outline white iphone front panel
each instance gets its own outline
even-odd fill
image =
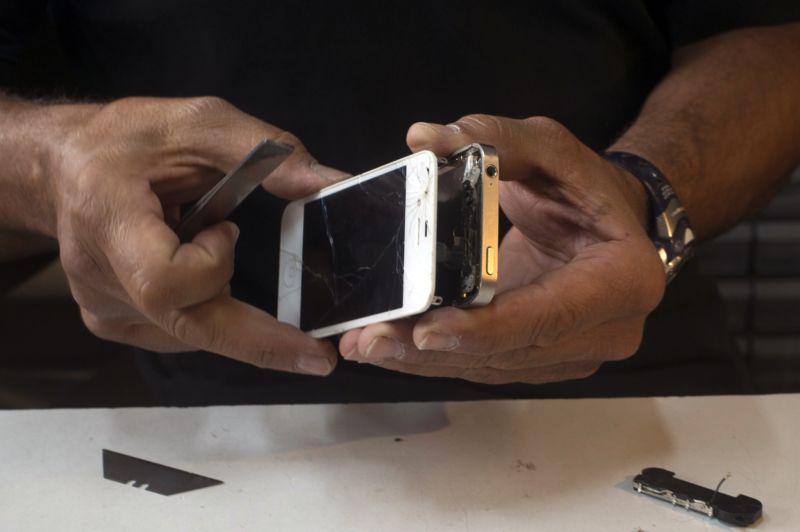
[[[428,308],[434,298],[437,186],[437,160],[431,152],[420,152],[413,155],[334,185],[306,198],[290,203],[283,215],[279,280],[278,320],[300,327],[313,336],[321,338],[376,322],[400,318],[422,312]]]

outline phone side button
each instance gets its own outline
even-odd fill
[[[496,252],[494,247],[490,246],[486,250],[486,273],[491,276],[495,275],[496,267]]]

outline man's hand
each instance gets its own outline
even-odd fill
[[[183,245],[170,227],[181,204],[197,199],[265,137],[295,145],[294,154],[263,184],[268,191],[285,198],[294,198],[313,192],[345,175],[316,163],[296,137],[243,113],[217,98],[171,99],[130,98],[99,106],[82,106],[81,119],[70,131],[56,154],[47,158],[49,197],[53,198],[54,232],[58,239],[62,263],[86,326],[99,337],[164,352],[203,349],[262,367],[315,374],[328,374],[336,364],[336,354],[329,344],[311,339],[296,328],[277,322],[273,317],[230,296],[228,284],[233,272],[233,253],[239,230],[230,221],[205,229],[190,242]]]
[[[644,189],[633,177],[605,161],[558,123],[542,117],[518,120],[487,116],[468,116],[449,126],[419,123],[411,127],[407,141],[412,150],[430,149],[442,157],[471,142],[489,143],[498,149],[501,167],[500,204],[514,226],[504,239],[499,252],[499,286],[491,305],[472,309],[442,308],[430,312],[418,319],[376,324],[346,333],[339,346],[345,358],[418,375],[456,377],[487,383],[538,383],[586,377],[595,372],[603,362],[632,356],[640,344],[645,318],[661,300],[665,283],[663,266],[646,234],[647,203]]]

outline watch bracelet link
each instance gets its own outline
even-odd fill
[[[689,222],[688,216],[668,180],[657,167],[645,159],[632,153],[617,151],[610,151],[602,154],[605,159],[634,176],[641,182],[647,192],[650,214],[649,236],[653,243],[664,266],[667,282],[672,281],[683,266],[694,254],[694,233]]]

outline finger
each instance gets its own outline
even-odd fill
[[[355,328],[357,329],[352,329],[343,334],[339,342],[339,351],[345,359],[353,359],[359,355],[358,350],[358,339],[364,328]]]
[[[410,364],[399,361],[384,361],[377,365],[383,368],[426,377],[441,377],[458,378],[474,382],[497,385],[517,382],[531,384],[540,384],[585,378],[590,376],[598,370],[601,364],[597,362],[582,362],[566,363],[525,370],[505,370],[493,368],[461,368],[449,366],[423,365]]]
[[[223,294],[214,299],[188,308],[178,309],[160,317],[157,323],[170,335],[185,343],[200,349],[220,354],[262,368],[327,376],[336,366],[336,353],[331,343],[313,339],[296,328],[278,321],[263,311]]]
[[[132,302],[120,285],[116,290],[110,290],[105,289],[101,290],[83,281],[73,277],[69,279],[70,288],[73,298],[81,308],[98,315],[108,316],[110,318],[127,318],[137,315],[141,315],[135,308]]]
[[[583,333],[546,347],[532,346],[495,354],[473,353],[421,350],[414,345],[412,336],[413,324],[393,322],[373,325],[348,333],[351,337],[341,339],[347,343],[346,352],[344,345],[342,351],[346,359],[361,362],[399,361],[409,364],[443,366],[466,368],[489,367],[510,370],[522,370],[554,365],[568,362],[621,360],[634,354],[640,345],[645,318],[633,319],[604,323]]]
[[[293,154],[269,175],[265,177],[264,187],[270,192],[285,199],[292,199],[304,196],[336,182],[349,174],[319,164],[295,135],[243,112],[224,100],[212,97],[186,99],[178,112],[184,114],[189,113],[195,127],[180,128],[174,135],[178,136],[179,145],[186,146],[195,156],[205,160],[205,164],[226,173],[247,156],[258,143],[265,139],[271,139],[294,147]]]
[[[262,367],[326,375],[335,367],[336,354],[330,344],[314,340],[293,327],[280,323],[264,312],[223,294],[232,274],[234,245],[237,236],[234,224],[226,222],[200,232],[191,243],[182,244],[160,218],[160,210],[153,195],[138,202],[127,202],[120,209],[120,218],[129,223],[114,230],[107,242],[107,254],[117,276],[136,306],[149,319],[178,340],[196,348],[217,353]]]
[[[340,351],[345,359],[363,362],[378,361],[386,359],[397,359],[402,358],[406,348],[414,350],[412,338],[413,320],[409,319],[371,324],[364,328],[356,329],[347,332],[340,340]]]
[[[314,158],[310,154],[297,137],[287,132],[282,132],[276,140],[295,146],[292,155],[275,170],[266,180],[263,186],[268,192],[285,199],[296,199],[316,192],[341,180],[350,176],[350,174],[321,164]]]
[[[478,142],[495,146],[502,166],[501,178],[505,181],[516,181],[513,186],[506,182],[501,189],[501,206],[515,225],[525,221],[528,214],[536,213],[538,219],[548,218],[598,232],[607,238],[623,238],[626,234],[625,227],[615,223],[613,215],[623,211],[627,225],[639,223],[618,201],[618,194],[630,194],[630,186],[618,170],[610,169],[611,165],[578,140],[571,132],[554,120],[544,117],[534,117],[522,120],[486,115],[469,115],[447,126],[423,123],[414,124],[409,130],[407,141],[413,150],[429,149],[440,155],[447,155],[469,143]],[[597,178],[613,174],[616,181],[611,187],[598,186]]]
[[[496,146],[502,167],[501,179],[510,180],[526,179],[538,175],[567,177],[580,175],[585,166],[584,161],[588,159],[601,161],[597,155],[584,145],[559,123],[546,117],[534,117],[523,120],[477,114],[466,116],[449,125],[418,123],[412,125],[407,134],[407,143],[412,150],[430,149],[439,155],[447,155],[470,143],[478,142]]]
[[[532,346],[547,346],[606,322],[644,316],[654,308],[660,299],[660,293],[654,288],[662,286],[652,282],[663,269],[653,272],[656,267],[637,259],[650,251],[635,253],[618,242],[603,244],[602,251],[593,254],[589,251],[561,267],[543,274],[529,285],[498,294],[489,305],[472,309],[444,308],[429,312],[418,321],[413,332],[414,344],[421,350],[455,351],[482,354],[500,353]]]
[[[165,353],[184,352],[196,350],[197,348],[179,340],[152,323],[130,306],[106,302],[98,313],[82,306],[80,310],[82,319],[87,328],[97,337],[107,340],[134,346],[152,351]],[[226,295],[230,295],[230,290],[229,286],[222,291]]]
[[[642,222],[628,210],[630,205],[639,205],[643,198],[641,186],[627,173],[615,168],[578,139],[567,129],[556,121],[546,117],[532,117],[520,120],[488,115],[468,115],[449,125],[418,123],[411,126],[406,139],[413,150],[429,149],[440,155],[447,155],[469,143],[478,142],[495,146],[502,166],[501,180],[521,182],[521,187],[515,187],[509,195],[509,187],[501,188],[501,205],[516,225],[519,219],[509,207],[509,201],[525,204],[521,212],[531,212],[531,207],[556,209],[558,216],[584,227],[601,228],[613,238],[620,238],[626,231],[613,225],[605,227],[600,222],[609,220],[612,214],[622,214],[628,222],[640,226]],[[536,200],[542,198],[555,200],[551,205]],[[540,198],[521,198],[526,192]],[[627,199],[620,203],[620,195]]]
[[[198,200],[222,178],[224,172],[216,167],[186,166],[168,166],[160,165],[157,173],[150,181],[152,189],[160,199],[165,209],[170,211],[170,217],[177,221],[180,217],[180,206],[188,204]]]
[[[150,323],[142,316],[135,317],[132,313],[125,316],[112,316],[105,314],[97,314],[85,308],[81,308],[81,317],[87,329],[99,338],[129,345],[152,351],[167,353],[193,351],[193,347],[172,337],[157,326]]]
[[[418,350],[412,343],[386,335],[386,341],[403,342],[403,348],[392,354],[388,350],[380,352],[388,360],[396,360],[411,364],[431,364],[441,366],[454,366],[466,368],[487,367],[509,370],[518,370],[531,369],[569,362],[590,361],[602,362],[620,360],[633,355],[638,349],[641,343],[644,318],[606,323],[560,342],[544,347],[532,346],[494,354],[483,354]],[[370,357],[361,353],[354,353],[350,359],[365,362],[382,359],[376,354]]]
[[[108,259],[98,246],[98,242],[86,237],[91,235],[87,233],[75,238],[66,237],[61,240],[60,259],[66,275],[72,296],[81,308],[86,308],[95,313],[106,312],[121,316],[126,314],[134,306],[129,296],[118,280]]]
[[[238,231],[234,223],[224,222],[202,231],[189,243],[181,244],[176,235],[155,213],[130,213],[126,219],[130,222],[108,241],[106,253],[115,273],[136,307],[151,319],[164,311],[190,306],[210,299],[221,293],[233,274],[233,254]]]

